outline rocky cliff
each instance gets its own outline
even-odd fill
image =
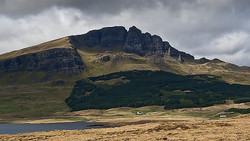
[[[117,26],[113,27],[109,27],[103,28],[99,30],[94,30],[90,31],[87,33],[82,35],[70,36],[71,42],[74,46],[78,48],[85,47],[89,47],[100,46],[106,48],[113,48],[119,46],[123,46],[124,43],[127,35],[127,32],[125,28],[120,26]]]
[[[164,41],[162,41],[162,38],[156,35],[152,35],[149,33],[142,33],[139,29],[134,26],[130,27],[128,31],[123,27],[121,26],[117,26],[113,27],[109,27],[103,28],[99,30],[94,30],[82,35],[70,36],[71,42],[76,48],[93,47],[98,46],[103,47],[109,49],[113,49],[117,47],[122,47],[122,50],[127,53],[133,53],[137,54],[141,56],[154,56],[161,57],[168,56],[177,58],[180,56],[184,59],[194,60],[194,57],[192,55],[179,51],[171,46],[168,42]]]
[[[53,49],[42,51],[40,52],[27,54],[8,59],[0,61],[0,73],[7,72],[33,71],[44,71],[48,73],[52,73],[71,74],[77,74],[82,72],[85,68],[80,56],[77,53],[75,49],[71,48],[55,48],[57,49]]]

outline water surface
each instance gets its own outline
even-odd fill
[[[16,134],[20,133],[35,132],[45,131],[58,130],[77,130],[84,129],[101,128],[99,127],[92,127],[88,126],[95,123],[92,122],[74,122],[70,123],[51,123],[33,124],[0,124],[0,134]]]

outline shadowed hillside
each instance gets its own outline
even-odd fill
[[[90,77],[89,80],[81,80],[77,81],[73,89],[70,97],[66,99],[66,103],[71,107],[73,111],[87,109],[105,109],[117,107],[138,107],[152,105],[165,105],[165,109],[170,109],[190,107],[202,107],[225,103],[225,99],[231,99],[236,101],[240,99],[245,100],[245,102],[250,101],[250,86],[246,85],[237,85],[235,84],[231,85],[222,81],[219,77],[211,75],[188,75],[186,76],[178,75],[162,71],[130,71],[126,72],[114,73],[97,77]]]

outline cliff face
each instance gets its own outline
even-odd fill
[[[124,27],[118,26],[114,26],[116,27],[111,27],[103,28],[99,30],[94,30],[82,35],[70,36],[71,42],[76,48],[89,47],[99,46],[104,48],[111,49],[117,47],[117,46],[122,47],[124,52],[129,53],[133,53],[137,54],[141,56],[150,56],[155,55],[159,57],[169,56],[178,58],[180,56],[185,59],[189,59],[194,60],[194,58],[192,55],[181,52],[172,47],[169,43],[165,41],[164,43],[161,38],[162,37],[160,37],[156,35],[152,35],[149,33],[143,33],[138,29],[134,26],[130,28],[129,28],[128,32]]]
[[[125,44],[124,45],[124,52],[133,53],[140,54],[138,55],[145,56],[155,55],[162,56],[163,58],[165,51],[166,53],[166,49],[162,40],[159,36],[155,35],[152,36],[150,33],[143,33],[138,29],[134,26],[129,29]]]
[[[75,49],[71,48],[58,48],[56,49],[51,49],[36,53],[32,53],[15,57],[15,58],[8,59],[0,61],[0,73],[3,72],[10,72],[29,71],[45,71],[49,73],[53,73],[72,74],[77,74],[82,72],[85,68],[80,56],[77,53]]]
[[[188,54],[179,51],[174,48],[167,42],[162,41],[161,37],[147,33],[143,33],[138,29],[134,26],[127,31],[124,27],[120,26],[116,26],[114,27],[108,27],[97,30],[90,31],[86,34],[67,37],[59,39],[21,50],[8,53],[0,56],[0,73],[7,72],[19,72],[26,71],[33,72],[44,71],[48,73],[73,74],[79,74],[87,70],[87,67],[82,60],[81,56],[78,54],[77,50],[82,48],[89,47],[100,47],[105,48],[112,51],[113,49],[120,48],[123,52],[130,53],[134,53],[144,57],[151,56],[163,57],[168,56],[177,58],[193,60],[195,58]],[[101,60],[107,62],[111,59],[107,57]]]
[[[119,46],[123,46],[125,39],[127,35],[127,32],[125,28],[120,26],[115,26],[117,27],[111,27],[103,28],[99,30],[94,30],[82,35],[70,36],[71,41],[74,45],[75,46],[79,48],[84,47],[89,47],[100,46],[106,48],[116,47]]]

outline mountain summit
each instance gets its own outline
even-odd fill
[[[184,58],[194,60],[194,58],[192,55],[181,52],[175,49],[166,41],[162,41],[161,37],[160,37],[156,35],[152,35],[149,33],[142,33],[139,29],[134,26],[130,27],[128,31],[123,27],[121,26],[117,26],[113,27],[109,27],[103,28],[99,30],[94,30],[82,35],[70,36],[71,42],[76,48],[92,47],[99,46],[104,48],[108,50],[115,50],[120,47],[122,51],[126,53],[133,53],[137,54],[141,56],[150,56],[155,55],[159,57],[169,56],[173,57],[177,57],[180,55]]]
[[[250,71],[249,67],[240,67],[217,59],[211,60],[204,58],[197,60],[196,61],[192,55],[178,50],[171,46],[168,41],[163,41],[161,37],[156,35],[152,35],[149,33],[142,33],[141,30],[134,26],[130,27],[127,31],[123,26],[116,26],[112,27],[107,27],[97,30],[93,30],[81,35],[70,36],[51,41],[27,48],[0,55],[0,74],[5,75],[27,72],[29,75],[24,75],[33,78],[34,75],[39,78],[38,82],[54,79],[54,75],[62,74],[69,75],[81,75],[81,77],[86,77],[103,75],[108,73],[132,70],[161,70],[179,74],[210,74],[222,76],[224,80],[232,82],[238,82],[248,84],[249,82]],[[44,75],[37,75],[37,73],[41,73]],[[13,80],[14,83],[17,80]]]

